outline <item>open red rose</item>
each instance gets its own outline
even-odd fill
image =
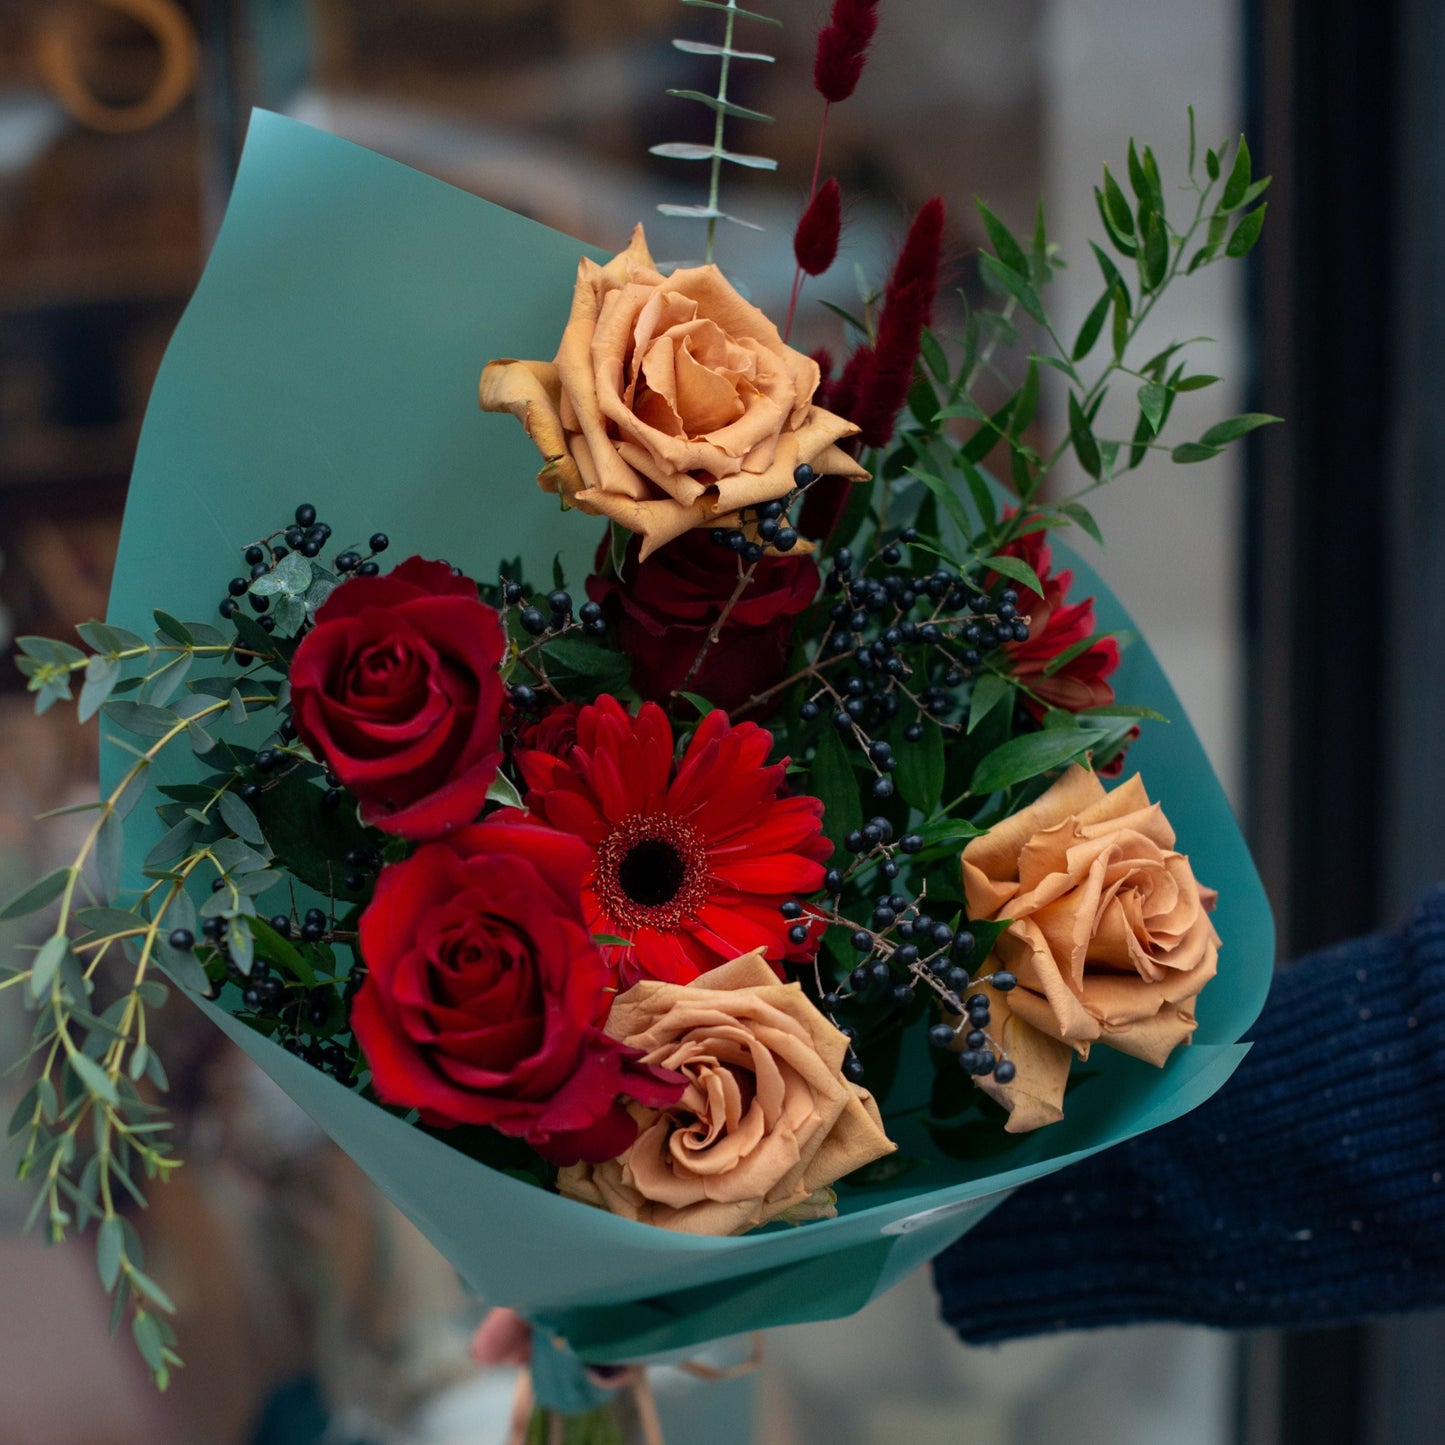
[[[1017,611],[1030,619],[1028,640],[1004,644],[1012,673],[1034,696],[1025,696],[1025,707],[1039,720],[1047,706],[1076,712],[1109,704],[1115,695],[1106,678],[1119,667],[1119,647],[1113,638],[1099,639],[1050,675],[1044,671],[1058,656],[1095,633],[1093,597],[1071,604],[1066,599],[1074,577],[1071,571],[1051,572],[1051,551],[1043,532],[1036,531],[1012,540],[1001,549],[1002,554],[1019,558],[1033,568],[1044,588],[1042,596],[1020,582],[1008,581],[1018,594]]]
[[[497,670],[506,642],[498,613],[480,601],[474,581],[454,575],[447,563],[412,557],[384,576],[354,578],[337,587],[317,613],[315,625],[298,647],[290,672],[295,724],[302,739],[357,797],[365,822],[410,838],[428,838],[473,821],[480,813],[500,759],[500,715],[505,694]]]
[[[607,1037],[600,1027],[610,1007],[612,977],[584,922],[580,898],[591,852],[582,841],[507,812],[423,846],[408,859],[384,869],[360,925],[360,949],[369,971],[353,1005],[351,1023],[382,1101],[419,1110],[424,1123],[486,1125],[526,1140],[538,1153],[559,1164],[612,1159],[629,1147],[637,1130],[621,1096],[658,1109],[676,1101],[685,1082],[672,1072],[638,1064],[639,1053]]]
[[[636,539],[628,547],[622,578],[595,574],[586,583],[588,597],[601,604],[616,632],[620,650],[632,657],[632,685],[643,698],[669,708],[673,690],[682,686],[692,665],[738,582],[738,557],[733,551],[712,544],[706,531],[693,530],[641,561]],[[733,710],[783,678],[795,619],[811,604],[819,589],[819,573],[811,557],[764,557],[687,688],[725,710]],[[605,540],[595,563],[600,573],[606,554]]]

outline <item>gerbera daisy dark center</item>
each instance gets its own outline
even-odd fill
[[[707,856],[702,837],[690,824],[669,815],[631,815],[615,827],[604,840],[597,853],[595,882],[599,900],[611,919],[628,927],[675,928],[706,900]]]

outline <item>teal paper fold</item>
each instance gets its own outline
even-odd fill
[[[581,243],[338,139],[268,113],[256,113],[216,250],[161,366],[139,447],[109,613],[112,622],[141,632],[157,604],[178,618],[211,618],[242,547],[309,500],[335,528],[338,547],[385,528],[397,554],[441,555],[483,578],[514,554],[544,580],[558,551],[574,583],[588,572],[597,524],[565,515],[533,483],[538,457],[514,421],[480,414],[475,395],[480,367],[494,356],[551,357],[566,318]],[[1199,1032],[1162,1070],[1098,1049],[1062,1123],[1015,1140],[988,1159],[957,1160],[939,1153],[914,1120],[900,1119],[894,1135],[927,1162],[888,1189],[842,1191],[839,1219],[731,1239],[691,1238],[609,1216],[494,1172],[333,1082],[203,999],[197,1004],[317,1121],[488,1301],[513,1305],[589,1360],[623,1360],[771,1325],[832,1317],[854,1310],[966,1232],[1016,1186],[1187,1112],[1224,1083],[1244,1052],[1237,1042],[1260,1010],[1273,962],[1272,924],[1259,880],[1205,754],[1146,644],[1128,649],[1116,683],[1121,697],[1162,711],[1173,724],[1149,724],[1128,758],[1169,815],[1200,879],[1219,890],[1220,975],[1199,1000]],[[1132,624],[1090,568],[1074,559],[1077,594],[1096,593],[1101,629]],[[125,867],[131,882],[160,829],[128,826]],[[192,774],[195,760],[180,758],[157,770],[157,781]],[[888,1107],[900,1111],[921,1086],[902,1077]],[[108,745],[102,767],[113,780],[125,754]]]

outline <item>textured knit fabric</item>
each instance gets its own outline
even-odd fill
[[[1212,1100],[1170,1125],[1022,1188],[935,1263],[943,1317],[969,1342],[984,1342],[1062,1330],[1150,1321],[1180,1321],[1233,1328],[1316,1327],[1445,1304],[1445,892],[1444,888],[1431,892],[1403,931],[1369,937],[1305,958],[1277,975],[1244,1064]]]

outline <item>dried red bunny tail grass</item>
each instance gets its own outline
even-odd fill
[[[814,68],[814,86],[830,105],[846,99],[852,94],[859,80],[867,58],[867,52],[877,26],[877,0],[834,0],[828,23],[819,33]]]
[[[793,247],[798,267],[803,274],[816,277],[827,271],[836,257],[841,233],[841,213],[840,190],[837,180],[831,177],[816,192],[799,221],[794,236]]]
[[[874,348],[866,343],[860,343],[849,357],[838,379],[831,384],[828,389],[827,410],[856,423],[859,399],[867,387],[874,361]]]
[[[860,438],[865,448],[882,448],[892,437],[896,418],[906,399],[919,351],[922,330],[930,322],[937,289],[945,209],[941,197],[933,197],[920,208],[911,226],[886,289],[873,350],[873,358],[851,417],[860,427]]]
[[[830,177],[822,187],[815,190],[797,225],[793,242],[796,264],[783,336],[785,341],[789,338],[805,274],[816,276],[826,271],[836,258],[841,231],[841,206],[839,185],[835,178]]]

